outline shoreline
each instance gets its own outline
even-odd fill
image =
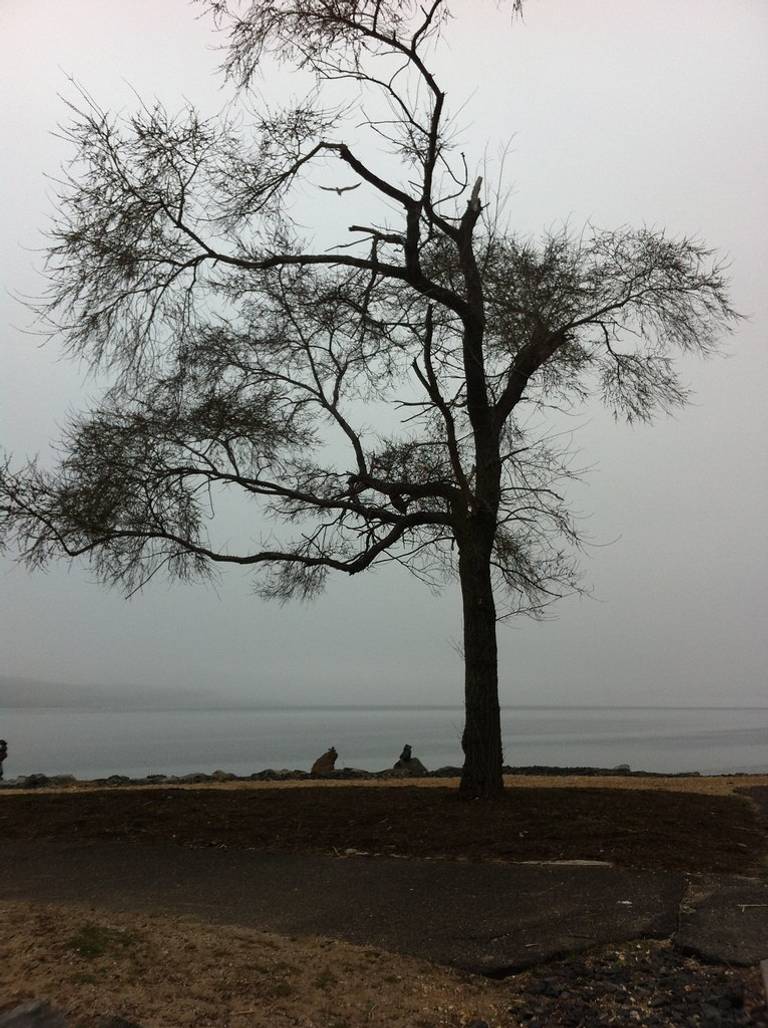
[[[417,775],[398,768],[375,772],[345,767],[319,776],[302,770],[266,769],[244,777],[220,770],[211,773],[197,772],[182,776],[153,774],[140,778],[118,775],[92,779],[79,779],[72,775],[47,775],[40,773],[0,781],[0,794],[14,795],[32,792],[44,793],[176,789],[193,789],[242,790],[350,787],[373,788],[390,787],[459,788],[461,768],[447,767]],[[698,772],[662,773],[619,769],[540,767],[504,768],[504,783],[507,788],[599,788],[697,793],[713,795],[729,795],[748,786],[768,787],[768,773],[727,773],[708,775]]]

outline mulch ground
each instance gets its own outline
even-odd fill
[[[765,872],[767,849],[764,825],[754,806],[746,798],[643,790],[621,791],[605,788],[563,789],[508,789],[502,799],[492,802],[464,801],[451,788],[337,788],[329,789],[192,790],[167,788],[0,796],[0,838],[89,838],[172,842],[184,846],[217,846],[279,852],[367,853],[460,859],[545,860],[591,859],[611,862],[621,866],[709,873],[752,874]]]

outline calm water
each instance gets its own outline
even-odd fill
[[[152,773],[179,774],[220,768],[244,775],[267,767],[308,769],[316,756],[333,744],[339,752],[338,765],[378,770],[392,765],[406,742],[428,768],[460,764],[461,708],[418,709],[400,708],[373,709],[343,708],[142,711],[0,708],[0,737],[8,740],[9,752],[4,769],[6,778],[36,772],[71,773],[84,779],[118,773],[136,777]],[[698,709],[606,708],[555,709],[526,707],[503,710],[505,760],[512,765],[613,766],[623,763],[650,771],[768,772],[768,708],[728,710]]]

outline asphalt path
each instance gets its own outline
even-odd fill
[[[501,975],[578,950],[640,938],[678,938],[686,950],[721,962],[754,964],[768,956],[768,884],[760,880],[722,877],[696,880],[679,873],[620,869],[607,866],[483,863],[356,856],[285,855],[226,849],[198,849],[130,843],[9,839],[3,842],[0,899],[87,905],[106,909],[193,916],[209,922],[237,924],[290,936],[317,935],[374,946],[485,974]]]

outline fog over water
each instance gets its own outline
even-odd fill
[[[0,725],[12,741],[5,770],[6,779],[33,772],[73,774],[84,779],[120,774],[138,778],[150,774],[210,773],[219,769],[245,776],[266,768],[309,770],[315,758],[333,744],[339,753],[338,766],[380,770],[392,766],[407,741],[428,769],[462,764],[460,741],[464,713],[460,707],[406,708],[327,708],[144,711],[0,709]],[[614,708],[545,709],[508,707],[503,710],[504,759],[512,766],[611,767],[627,763],[636,771],[768,772],[768,708],[745,710]]]
[[[529,0],[522,23],[492,2],[461,0],[434,65],[454,111],[467,102],[458,120],[471,171],[482,170],[508,142],[509,224],[523,236],[557,224],[650,225],[700,236],[730,257],[734,305],[747,316],[727,345],[728,357],[684,367],[695,394],[692,406],[649,427],[618,425],[593,406],[573,424],[578,465],[591,468],[571,493],[593,543],[582,561],[594,598],[564,600],[546,623],[517,620],[500,632],[500,676],[505,704],[755,706],[766,703],[768,463],[768,293],[768,192],[768,5],[743,0],[613,1]],[[247,572],[224,572],[215,588],[155,581],[131,602],[97,585],[81,564],[32,575],[0,556],[0,674],[83,686],[107,700],[155,691],[169,699],[195,691],[226,704],[460,704],[462,692],[458,590],[452,585],[439,598],[398,568],[337,580],[312,605],[271,606],[254,596]],[[74,75],[106,108],[130,111],[141,97],[160,97],[174,111],[188,98],[210,114],[224,106],[210,22],[183,0],[105,4],[102,0],[39,0],[0,4],[0,86],[7,101],[0,112],[3,230],[0,234],[0,447],[50,460],[49,445],[70,410],[82,407],[102,386],[29,333],[30,315],[14,296],[40,293],[38,249],[52,209],[50,183],[67,151],[53,133],[66,112],[57,94],[74,95],[66,76]],[[400,722],[383,732],[384,715],[326,725],[294,715],[303,746],[277,716],[185,714],[182,722],[155,712],[140,731],[169,738],[164,769],[275,762],[306,766],[319,746],[349,741],[344,763],[391,764],[404,741],[417,742]],[[150,755],[136,753],[137,712],[103,722],[96,711],[67,722],[40,712],[26,722],[0,716],[0,736],[15,740],[8,769],[44,770],[24,753],[36,718],[50,769],[75,770],[75,746],[91,740],[82,768],[107,769],[110,757],[146,771]],[[516,752],[560,764],[594,752],[607,761],[633,763],[635,716],[604,717],[590,750],[573,714],[556,723],[519,715],[532,731]],[[678,768],[699,766],[715,748],[718,716],[744,747],[744,757],[718,755],[739,765],[759,763],[749,721],[707,714],[700,732],[679,731]],[[418,720],[430,764],[458,761],[454,713]],[[322,205],[302,201],[321,241],[330,229],[356,220],[355,200],[323,195]],[[248,509],[226,511],[225,531],[234,539],[254,534]],[[652,731],[664,734],[664,717],[639,727],[646,761],[672,759],[650,747]],[[269,101],[285,95],[291,79],[276,74],[258,86]],[[234,747],[214,755],[218,732]]]

